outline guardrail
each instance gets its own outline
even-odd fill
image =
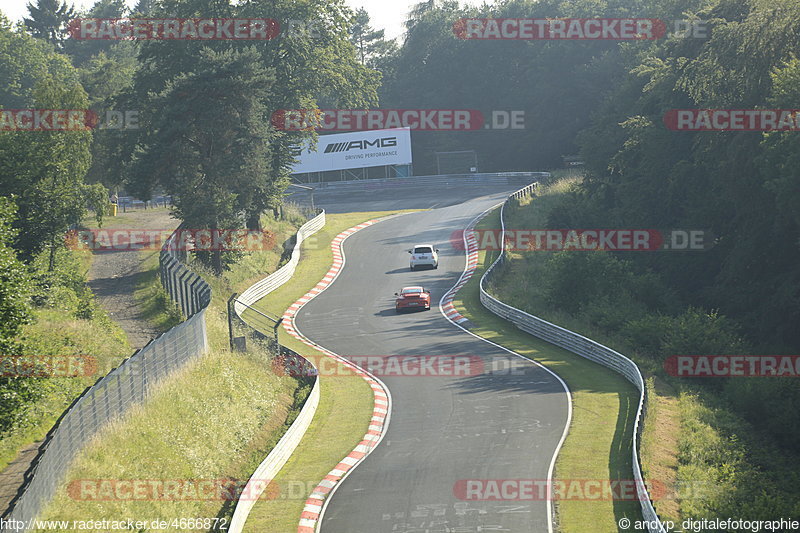
[[[154,385],[172,372],[206,351],[208,345],[205,318],[205,310],[211,300],[211,290],[206,282],[191,272],[179,261],[179,252],[170,250],[169,243],[176,237],[177,231],[168,240],[161,253],[162,282],[174,301],[181,306],[187,320],[154,339],[85,391],[66,411],[48,434],[37,456],[25,476],[25,482],[4,518],[2,531],[20,533],[27,530],[27,525],[41,513],[45,505],[52,499],[75,457],[89,440],[110,422],[145,400]]]
[[[229,533],[240,533],[243,529],[247,519],[257,500],[256,493],[260,494],[266,487],[265,482],[271,482],[291,456],[305,434],[312,421],[320,401],[320,388],[319,379],[315,379],[312,390],[298,416],[284,435],[252,475],[243,493],[249,496],[238,501],[228,529]]]
[[[613,370],[622,375],[640,391],[640,398],[634,425],[632,458],[633,474],[637,487],[637,495],[642,511],[643,519],[648,522],[649,533],[666,533],[652,504],[642,476],[638,451],[643,422],[646,412],[646,388],[640,371],[637,365],[627,357],[605,346],[585,337],[506,304],[489,294],[485,288],[496,267],[505,261],[505,224],[504,219],[505,209],[511,199],[519,199],[530,194],[536,188],[534,183],[511,194],[502,205],[500,214],[501,224],[501,253],[480,279],[480,302],[491,312],[511,322],[521,330]]]
[[[507,184],[524,178],[527,179],[532,178],[545,179],[551,177],[549,172],[504,172],[499,173],[452,174],[446,175],[416,176],[392,178],[384,178],[303,183],[302,185],[312,186],[316,190],[334,189],[338,187],[344,188],[358,186],[362,186],[367,189],[406,185],[418,185],[441,184],[441,183],[457,185],[470,184]]]
[[[248,497],[237,501],[228,531],[230,533],[240,533],[243,529],[247,519],[260,494],[266,489],[265,482],[271,481],[286,463],[298,445],[311,423],[320,401],[320,387],[319,378],[315,376],[313,388],[298,416],[284,435],[259,466],[251,477],[244,492]],[[287,282],[294,274],[300,259],[300,251],[302,244],[307,238],[321,229],[325,224],[325,211],[320,209],[318,214],[303,225],[297,232],[290,260],[279,270],[253,285],[238,297],[233,298],[229,309],[233,308],[238,320],[258,331],[267,339],[267,332],[259,330],[268,328],[265,323],[248,324],[244,317],[245,311],[250,311],[249,316],[261,316],[270,322],[275,320],[251,307],[252,305]],[[313,363],[278,343],[275,339],[279,356],[287,357],[286,362],[290,367],[297,368],[291,361],[299,359],[313,369]]]
[[[289,261],[276,272],[251,286],[239,296],[234,304],[237,315],[242,316],[246,306],[250,306],[285,283],[293,276],[300,258],[300,249],[304,240],[321,229],[325,224],[325,211],[320,209],[318,214],[307,222],[298,230],[294,247]],[[246,305],[241,305],[240,302]]]

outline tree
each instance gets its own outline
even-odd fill
[[[133,82],[133,77],[137,67],[135,43],[121,42],[110,49],[108,53],[100,52],[85,63],[79,69],[81,82],[88,94],[90,107],[102,120],[102,127],[94,130],[92,138],[92,163],[85,180],[90,183],[101,183],[110,188],[120,187],[124,179],[122,171],[119,167],[119,160],[137,138],[134,131],[138,124],[123,124],[118,117],[130,112],[132,120],[138,117],[139,111],[127,98]]]
[[[385,40],[385,30],[375,30],[370,24],[370,18],[368,12],[362,7],[356,10],[354,23],[350,30],[350,39],[358,51],[358,56],[361,64],[373,68],[383,65],[385,57],[396,52],[397,48],[394,40]]]
[[[24,348],[19,340],[22,326],[30,321],[32,316],[30,306],[29,297],[31,290],[31,281],[25,265],[17,259],[15,250],[10,246],[16,238],[18,231],[12,225],[16,209],[12,199],[0,197],[0,352],[5,357],[12,355],[22,355]],[[0,376],[0,433],[8,429],[13,423],[21,407],[37,395],[37,388],[29,380]]]
[[[598,17],[597,6],[590,2],[526,1],[518,0],[484,5],[479,8],[465,7],[450,1],[425,1],[414,6],[405,24],[406,33],[398,52],[389,56],[380,66],[385,82],[380,93],[382,106],[393,108],[473,109],[482,112],[485,126],[492,126],[494,113],[518,112],[524,119],[524,127],[500,131],[482,128],[469,132],[417,132],[412,139],[416,172],[437,173],[434,151],[476,150],[481,170],[526,170],[556,167],[562,165],[561,156],[577,153],[576,134],[585,127],[589,116],[602,104],[604,92],[615,86],[626,73],[622,66],[620,46],[612,41],[567,41],[468,40],[456,38],[453,25],[463,18]],[[604,2],[603,17],[630,16],[618,2]]]
[[[17,258],[15,250],[11,246],[18,234],[18,230],[12,226],[16,211],[16,206],[11,198],[0,197],[0,353],[5,354],[18,353],[19,345],[18,341],[21,327],[31,319],[31,313],[28,298],[31,289],[29,276],[25,267]]]
[[[90,163],[91,131],[32,131],[28,132],[8,132],[0,136],[0,193],[4,196],[16,195],[19,209],[15,225],[20,231],[15,240],[15,246],[22,254],[23,258],[29,259],[45,248],[50,250],[50,271],[54,266],[56,249],[64,244],[64,235],[69,226],[80,221],[89,205],[93,206],[100,218],[107,197],[103,186],[86,186],[83,180]],[[53,80],[47,80],[39,83],[34,91],[34,109],[87,109],[87,95],[79,85],[67,86]]]
[[[123,57],[123,65],[109,65],[115,69],[118,68],[125,71],[127,67],[127,58],[135,59],[137,51],[136,41],[96,39],[67,39],[63,47],[63,51],[72,58],[73,64],[77,67],[83,67],[96,56],[104,52],[108,58]],[[80,13],[87,18],[108,19],[125,18],[129,11],[124,0],[98,0],[85,14]],[[117,76],[113,69],[105,73],[111,79]]]
[[[124,0],[98,0],[92,7],[89,12],[89,16],[93,18],[111,19],[123,17],[129,11]]]
[[[263,134],[269,145],[260,158],[246,163],[260,168],[239,170],[225,178],[234,182],[220,182],[220,186],[227,187],[225,199],[215,197],[216,207],[196,211],[198,216],[207,215],[201,227],[220,227],[212,224],[244,222],[248,229],[258,229],[261,214],[280,205],[284,196],[294,158],[292,149],[314,134],[307,132],[287,132],[269,127],[269,118],[273,111],[284,109],[313,109],[321,106],[362,108],[377,104],[377,91],[380,75],[359,63],[348,33],[352,12],[338,0],[317,0],[306,2],[287,0],[256,0],[235,6],[200,0],[176,0],[168,4],[159,2],[152,16],[164,15],[159,9],[168,10],[169,16],[189,18],[201,13],[218,17],[262,18],[265,13],[278,20],[320,21],[314,33],[284,34],[270,41],[230,42],[147,42],[141,44],[138,69],[126,104],[135,109],[158,109],[152,116],[143,116],[138,136],[129,145],[134,147],[118,160],[131,191],[141,198],[148,198],[156,185],[168,183],[171,188],[178,182],[170,178],[167,182],[160,180],[159,156],[166,162],[175,157],[175,152],[167,153],[159,145],[165,137],[160,128],[170,127],[159,107],[180,100],[169,96],[177,82],[183,86],[183,98],[197,104],[186,112],[206,114],[220,104],[196,93],[198,56],[224,58],[231,68],[220,68],[217,72],[228,76],[233,88],[238,90],[259,71],[271,79],[268,89],[258,88],[251,92],[260,98],[259,103],[241,96],[249,110],[263,115],[245,117],[268,125]],[[255,124],[233,132],[224,121],[222,131],[243,136],[244,144],[239,146],[230,138],[222,139],[223,145],[257,154],[264,147],[255,147]],[[253,50],[257,54],[256,65],[249,66],[240,61],[240,53],[252,58]],[[185,199],[188,216],[191,195],[204,193],[194,190]],[[226,80],[215,79],[222,87]],[[215,262],[226,260],[222,258],[211,258]],[[204,60],[204,69],[212,67]],[[174,138],[175,130],[167,138]],[[250,182],[236,182],[252,178]]]
[[[73,8],[67,5],[65,0],[36,0],[36,5],[28,3],[27,8],[31,17],[23,19],[25,25],[30,33],[35,37],[43,39],[53,44],[58,48],[62,47],[67,35],[67,26],[75,17],[75,12]]]
[[[263,102],[274,81],[261,65],[257,51],[251,47],[240,51],[230,49],[218,52],[206,47],[200,49],[194,62],[194,69],[171,81],[152,103],[159,109],[159,118],[152,123],[155,131],[146,150],[137,161],[136,175],[149,178],[148,184],[161,183],[175,198],[175,212],[192,229],[237,229],[245,226],[244,216],[253,200],[252,194],[269,189],[271,178],[268,165],[270,154],[268,125],[263,119],[266,114]],[[209,263],[218,276],[224,270],[223,251],[215,250],[209,254],[200,254],[201,259]]]
[[[16,109],[29,107],[33,100],[33,90],[37,83],[51,77],[59,80],[68,85],[78,83],[78,73],[70,63],[68,58],[61,54],[55,53],[51,45],[26,33],[12,29],[10,22],[0,12],[0,69],[3,81],[0,85],[0,101],[5,108]]]
[[[132,14],[136,16],[143,17],[149,17],[153,11],[154,7],[155,0],[138,0],[136,4],[132,10]]]

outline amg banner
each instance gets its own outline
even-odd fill
[[[410,165],[412,161],[410,128],[400,128],[335,134],[319,136],[315,152],[307,144],[295,154],[298,162],[293,166],[292,174],[392,165]]]

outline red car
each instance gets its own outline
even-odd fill
[[[406,287],[401,289],[400,293],[395,293],[396,299],[396,311],[399,313],[405,310],[409,310],[420,309],[429,310],[431,306],[431,297],[430,292],[420,286]]]

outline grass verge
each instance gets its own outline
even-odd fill
[[[64,249],[57,252],[54,271],[48,273],[46,253],[39,254],[30,266],[35,283],[32,299],[32,321],[21,328],[20,339],[26,354],[37,356],[91,356],[96,363],[96,371],[87,376],[63,378],[23,378],[32,395],[19,409],[11,414],[11,419],[0,435],[0,470],[3,470],[23,452],[27,455],[38,446],[63,412],[84,389],[94,383],[96,379],[116,366],[131,350],[125,334],[103,309],[98,308],[92,294],[84,285],[91,258],[89,253]],[[26,464],[18,463],[12,469],[26,468]]]
[[[134,298],[140,310],[140,317],[150,323],[160,332],[164,332],[181,323],[184,319],[180,310],[160,283],[158,275],[159,261],[159,251],[139,251],[142,262],[140,272],[136,274]]]
[[[15,425],[0,438],[0,470],[4,469],[24,449],[42,441],[64,411],[85,388],[92,385],[99,377],[116,366],[131,352],[124,332],[101,310],[97,310],[91,319],[76,318],[57,308],[36,308],[34,312],[34,321],[23,328],[23,336],[30,353],[44,356],[91,355],[97,362],[98,373],[89,376],[66,378],[39,379],[39,397],[27,406]]]
[[[90,442],[70,469],[67,483],[63,484],[43,515],[48,520],[117,520],[130,518],[147,521],[158,519],[170,521],[181,517],[208,518],[227,515],[235,502],[213,493],[207,501],[198,487],[201,482],[228,479],[245,482],[253,471],[253,463],[275,439],[272,434],[280,429],[286,419],[296,385],[293,379],[275,376],[264,361],[251,354],[212,352],[193,362],[160,384],[145,404],[135,407],[120,420],[108,426]],[[145,490],[137,497],[120,489],[122,481],[164,482],[164,489]],[[204,531],[210,528],[198,527],[189,530]],[[170,494],[169,483],[174,483],[174,491]]]
[[[664,497],[654,501],[655,508],[661,519],[679,521],[678,480],[678,440],[680,433],[679,394],[670,384],[656,377],[647,379],[648,402],[647,417],[641,441],[640,458],[645,479],[654,482]],[[579,318],[538,304],[544,300],[544,289],[540,284],[528,282],[514,284],[513,280],[536,279],[544,270],[544,255],[510,252],[510,259],[501,269],[501,275],[495,291],[508,304],[525,310],[536,309],[536,315],[593,339],[625,354],[634,354],[633,347],[621,343],[599,327],[588,325]],[[509,228],[546,228],[546,215],[566,192],[581,179],[580,174],[567,174],[555,177],[536,198],[526,198],[506,210],[507,223]],[[646,376],[652,368],[639,362],[642,372]],[[498,216],[488,225],[493,228],[500,228]]]
[[[367,430],[373,407],[373,394],[366,382],[355,374],[352,379],[344,379],[341,373],[334,378],[322,377],[320,403],[312,423],[297,449],[275,479],[277,487],[297,487],[281,494],[281,498],[257,501],[244,531],[263,533],[283,533],[295,531],[306,499],[312,490],[360,441]],[[278,315],[316,284],[328,271],[332,262],[331,241],[339,233],[362,222],[388,215],[393,212],[328,214],[326,227],[302,244],[301,259],[295,276],[286,284],[257,303],[255,307],[261,311]],[[316,356],[320,354],[287,334],[281,328],[280,335],[281,343],[303,355]]]
[[[93,253],[85,248],[59,250],[56,259],[56,271],[45,287],[39,289],[38,303],[33,310],[33,321],[24,327],[21,336],[28,353],[47,356],[89,355],[97,361],[97,373],[81,378],[38,379],[36,399],[27,404],[14,425],[0,435],[0,472],[24,450],[29,450],[43,440],[66,408],[88,387],[132,353],[125,333],[96,302],[93,296],[85,286],[93,261]],[[157,281],[158,252],[140,252],[156,256],[146,258],[146,267],[138,275],[139,293],[145,314],[161,332],[180,322],[180,314],[169,310],[174,309]],[[169,211],[165,207],[104,218],[103,229],[145,227],[149,216],[166,216]],[[82,222],[82,227],[95,229],[99,226],[93,216],[89,215]],[[45,268],[43,258],[38,258],[31,268],[42,275]]]
[[[265,220],[265,228],[276,235],[276,248],[248,254],[221,277],[214,278],[206,272],[201,272],[212,286],[213,300],[205,315],[210,351],[159,383],[148,400],[102,430],[78,455],[56,497],[41,515],[47,520],[71,520],[102,519],[171,520],[177,517],[210,518],[230,518],[236,502],[230,497],[213,497],[202,502],[191,496],[192,481],[229,479],[244,483],[285,432],[310,391],[292,377],[274,375],[269,355],[253,347],[247,354],[229,352],[226,311],[228,295],[277,268],[283,254],[283,243],[304,220]],[[173,320],[170,301],[162,293],[156,273],[158,266],[158,252],[143,252],[145,261],[137,286],[137,299],[146,304],[147,315],[167,326]],[[110,488],[118,480],[150,480],[176,482],[188,492],[166,498],[148,497],[137,499],[111,497],[106,501],[93,501],[92,496]],[[88,485],[82,493],[80,480],[108,480]],[[210,528],[201,523],[187,530],[206,531]]]
[[[772,438],[742,417],[730,393],[690,380],[670,377],[663,369],[663,360],[671,353],[735,353],[724,351],[731,334],[720,334],[709,314],[694,324],[697,334],[684,321],[693,314],[680,305],[670,307],[670,300],[648,299],[652,295],[668,294],[671,288],[645,271],[627,279],[614,278],[613,267],[624,264],[607,256],[603,262],[598,254],[577,252],[571,255],[543,253],[513,253],[501,270],[500,283],[491,289],[508,303],[587,336],[630,356],[641,368],[648,384],[648,412],[641,444],[641,456],[644,477],[652,484],[655,509],[661,519],[680,523],[687,518],[714,518],[734,516],[753,519],[783,516],[797,512],[800,474],[796,469],[797,455],[792,450],[779,448]],[[547,228],[548,217],[558,214],[570,185],[577,180],[573,177],[552,182],[537,198],[510,207],[505,214],[511,228]],[[663,333],[667,331],[679,348],[665,344]],[[580,270],[581,265],[590,265],[591,270]],[[572,261],[567,268],[562,261]],[[648,324],[659,324],[648,330]]]
[[[568,436],[556,461],[555,479],[628,480],[632,478],[632,453],[631,444],[633,423],[638,403],[638,391],[623,377],[603,367],[523,332],[484,308],[479,299],[479,279],[497,255],[481,251],[476,273],[455,297],[454,304],[473,324],[472,332],[544,365],[559,375],[569,386],[573,399],[573,416]],[[562,499],[556,501],[557,519],[561,533],[609,533],[618,531],[617,521],[625,516],[634,521],[642,518],[637,501],[587,500]],[[499,228],[499,208],[481,221],[477,229]]]

